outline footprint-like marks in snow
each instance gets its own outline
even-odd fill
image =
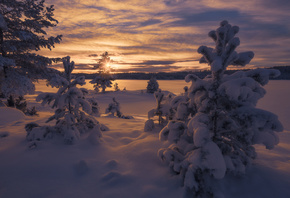
[[[101,182],[108,186],[122,186],[132,182],[133,181],[133,177],[132,176],[128,174],[124,174],[120,173],[117,171],[111,171],[105,174],[101,177]]]
[[[0,132],[0,138],[8,137],[10,133],[6,131],[2,132]]]
[[[78,176],[82,176],[86,174],[87,174],[87,173],[89,170],[88,164],[85,160],[81,160],[75,165],[74,170],[75,168],[75,172]]]

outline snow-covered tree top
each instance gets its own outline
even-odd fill
[[[221,73],[226,70],[229,65],[244,66],[249,63],[254,56],[254,53],[251,51],[239,53],[235,51],[240,44],[239,38],[234,36],[239,32],[239,26],[231,26],[227,21],[223,21],[220,23],[220,27],[215,30],[209,32],[209,36],[215,41],[215,48],[211,48],[206,46],[200,46],[197,52],[203,55],[200,60],[200,63],[208,63],[211,67],[212,72],[217,73],[215,72]]]
[[[109,56],[109,54],[110,53],[106,52],[102,54],[101,57],[101,58],[98,63],[97,66],[94,67],[100,71],[98,72],[105,73],[109,73],[111,68],[110,69],[110,64],[112,60],[111,59]]]
[[[69,82],[71,78],[71,74],[74,68],[74,61],[70,62],[70,57],[68,56],[66,57],[64,57],[63,59],[64,71],[67,79]]]

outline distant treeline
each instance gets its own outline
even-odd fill
[[[164,72],[152,73],[118,73],[113,75],[115,79],[130,79],[149,80],[153,75],[158,80],[183,80],[187,74],[194,74],[201,78],[203,78],[211,73],[210,72],[209,70],[199,70],[201,71],[189,72],[184,71],[180,72],[172,72],[168,73]],[[290,80],[290,66],[275,66],[270,68],[265,68],[268,69],[275,69],[279,70],[282,74],[278,77],[273,79],[280,80]],[[86,79],[92,79],[94,78],[96,74],[86,74],[80,73],[76,76],[83,75],[84,75]],[[235,72],[241,70],[228,70],[224,73],[229,74],[231,74]]]

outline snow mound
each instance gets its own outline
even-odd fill
[[[21,111],[17,109],[13,108],[5,107],[1,107],[0,110],[0,125],[3,125],[8,123],[11,122],[17,121],[25,118],[25,114]]]

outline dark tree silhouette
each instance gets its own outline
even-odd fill
[[[152,76],[148,82],[146,91],[148,92],[146,93],[152,93],[156,92],[159,88],[159,85],[155,77]]]
[[[111,87],[112,87],[112,82],[113,78],[111,74],[110,73],[110,64],[112,60],[110,58],[108,52],[106,52],[101,55],[102,56],[97,66],[96,65],[96,69],[98,69],[98,72],[96,76],[93,80],[90,81],[91,84],[94,84],[94,89],[95,87],[96,92],[99,92],[101,87],[103,93],[105,92],[106,88]]]
[[[55,43],[60,43],[62,35],[52,36],[48,37],[45,29],[55,27],[58,23],[53,14],[54,10],[53,5],[46,7],[43,0],[2,0],[0,3],[0,93],[5,97],[10,97],[13,104],[13,98],[16,96],[22,96],[25,94],[34,92],[34,84],[31,82],[41,75],[45,75],[47,70],[47,65],[58,60],[39,55],[34,52],[44,48],[52,49]]]

